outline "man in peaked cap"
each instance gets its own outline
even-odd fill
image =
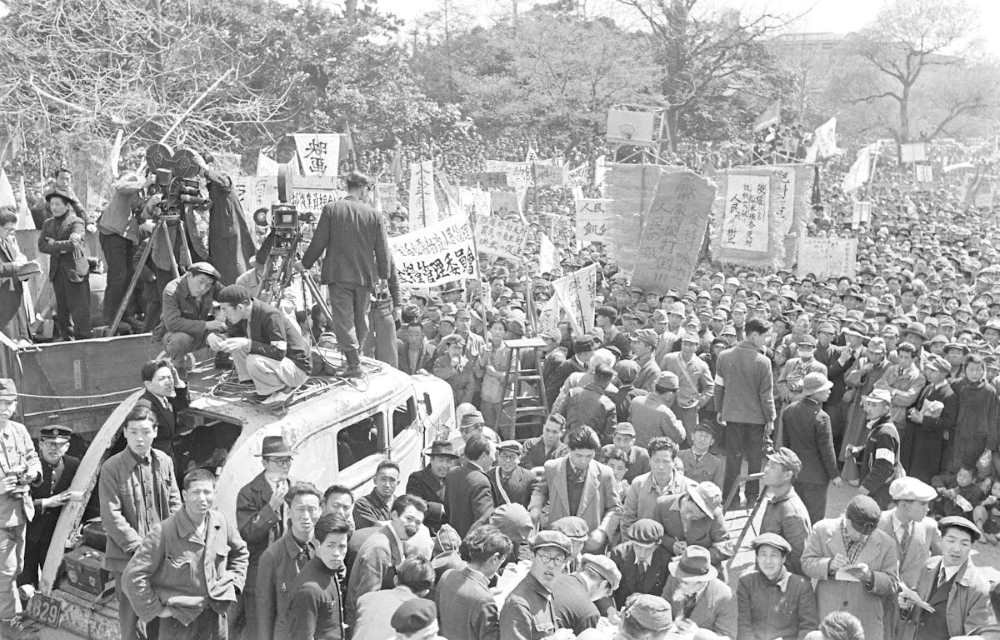
[[[204,346],[209,336],[225,332],[227,324],[220,314],[211,319],[215,297],[222,287],[219,272],[208,262],[196,262],[190,266],[185,274],[167,283],[155,310],[147,309],[147,329],[152,329],[154,339],[161,342],[166,355],[171,358],[175,366],[182,375],[191,368],[191,359],[188,355]]]
[[[531,497],[535,475],[532,471],[519,464],[524,454],[524,446],[516,440],[501,441],[497,447],[497,464],[487,473],[493,489],[494,504],[499,505],[515,503],[527,507]]]
[[[633,388],[651,391],[660,372],[660,367],[655,356],[658,343],[661,338],[653,329],[640,329],[633,335],[631,349],[634,354],[636,363],[641,367],[633,384]]]
[[[532,561],[528,573],[508,596],[500,612],[501,639],[543,638],[554,633],[558,625],[552,605],[553,589],[559,576],[565,572],[565,564],[571,553],[571,542],[565,535],[557,531],[540,531],[532,541]]]
[[[858,461],[861,480],[860,492],[864,495],[870,495],[881,508],[887,507],[889,500],[889,487],[892,481],[905,475],[900,460],[900,441],[898,431],[890,416],[889,410],[893,397],[887,389],[876,388],[867,396],[863,397],[863,407],[869,422],[869,434],[864,445],[851,447],[851,451]]]

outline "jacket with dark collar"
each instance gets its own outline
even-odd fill
[[[1000,638],[1000,629],[996,628],[997,621],[990,602],[989,583],[980,569],[967,560],[965,565],[955,574],[953,583],[948,596],[945,610],[949,637],[978,635],[989,640]],[[915,590],[923,600],[928,601],[937,575],[942,563],[942,556],[934,556],[925,563]],[[913,640],[924,611],[914,606],[903,625],[899,636],[900,640]],[[990,631],[980,631],[986,627],[993,627]]]
[[[259,559],[255,587],[257,627],[261,638],[288,638],[289,621],[286,615],[293,593],[291,589],[299,572],[297,561],[299,554],[302,549],[289,530],[266,549]],[[314,555],[316,543],[311,539],[304,548],[310,560]],[[255,637],[247,640],[257,640]]]
[[[273,530],[283,529],[285,523],[279,523],[280,515],[268,504],[274,492],[262,471],[238,492],[236,515],[239,532],[247,544],[250,555],[251,573],[255,570],[259,557],[268,548],[269,533]],[[295,481],[290,478],[286,481],[291,485]]]

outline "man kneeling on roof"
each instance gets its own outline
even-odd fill
[[[230,353],[240,382],[254,384],[256,400],[269,404],[279,404],[285,402],[295,390],[307,380],[310,367],[310,351],[297,326],[286,316],[273,306],[252,298],[249,291],[241,285],[228,285],[218,292],[217,299],[228,325],[226,337],[212,333],[205,341],[211,349]]]

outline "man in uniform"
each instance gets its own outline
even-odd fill
[[[861,482],[860,492],[864,495],[870,495],[882,509],[887,507],[889,500],[889,487],[892,481],[904,475],[899,459],[900,442],[898,432],[891,415],[890,408],[893,397],[887,389],[875,388],[871,394],[863,399],[864,409],[869,422],[869,435],[864,445],[853,447],[852,451],[859,461]]]
[[[42,473],[42,467],[28,432],[24,425],[10,419],[14,414],[18,394],[13,379],[0,377],[0,475],[0,568],[0,620],[10,620],[21,610],[16,581],[24,563],[23,555],[26,525],[34,516],[34,505],[28,488],[37,482]]]
[[[364,201],[371,181],[366,175],[353,171],[345,179],[348,192],[347,197],[324,207],[310,244],[302,258],[302,264],[307,270],[325,253],[322,272],[322,282],[328,285],[330,306],[334,314],[334,332],[347,361],[346,375],[351,377],[361,376],[359,349],[368,334],[367,322],[371,295],[382,291],[386,288],[389,277],[391,258],[385,229],[380,215]]]
[[[79,465],[79,458],[66,455],[72,433],[71,427],[51,424],[40,429],[39,446],[42,474],[40,482],[31,486],[30,491],[35,515],[27,527],[25,545],[24,567],[18,579],[18,585],[29,584],[38,587],[38,575],[43,563],[63,506],[72,500],[79,500],[81,496],[68,490]]]
[[[240,629],[245,621],[247,639],[254,640],[259,636],[257,608],[257,571],[262,554],[284,535],[289,515],[285,498],[293,482],[289,475],[294,453],[282,436],[264,436],[260,456],[264,468],[256,477],[238,491],[236,517],[238,529],[248,548],[248,562],[246,586],[232,615],[234,630]]]
[[[529,572],[508,596],[500,612],[500,640],[541,640],[553,634],[557,628],[552,589],[558,577],[564,573],[566,560],[571,555],[571,542],[565,535],[556,531],[541,531],[535,537],[531,546],[533,556]]]
[[[489,478],[493,488],[494,505],[515,503],[527,507],[531,498],[535,475],[529,470],[523,467],[519,463],[523,455],[523,446],[515,440],[508,440],[500,443],[497,447],[497,464],[489,472]]]
[[[796,574],[802,574],[801,557],[806,540],[812,529],[810,515],[806,506],[793,487],[793,483],[802,469],[802,463],[793,450],[784,447],[768,456],[763,472],[762,484],[769,490],[759,531],[763,533],[774,533],[782,537],[790,546],[790,550],[785,559],[788,570]]]

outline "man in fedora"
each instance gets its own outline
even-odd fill
[[[905,618],[899,637],[903,640],[935,640],[939,638],[980,635],[984,638],[994,638],[998,636],[996,616],[991,608],[988,580],[981,570],[972,563],[970,558],[972,547],[981,537],[982,533],[974,523],[960,516],[951,516],[942,519],[938,524],[941,534],[942,555],[930,558],[923,567],[915,589],[899,591],[898,602]],[[983,629],[992,626],[992,631]]]
[[[70,492],[69,488],[79,465],[79,458],[66,455],[73,431],[71,427],[58,424],[49,424],[39,430],[39,455],[42,471],[41,481],[31,486],[30,493],[34,505],[35,515],[27,527],[25,538],[24,567],[18,579],[18,584],[38,587],[38,576],[62,508],[71,501],[78,501],[83,496],[78,492]]]
[[[434,441],[430,447],[424,450],[423,454],[428,460],[427,466],[409,475],[406,486],[405,493],[423,498],[427,503],[428,507],[424,523],[432,534],[436,534],[441,525],[447,522],[445,480],[450,470],[456,465],[458,458],[451,443],[447,441]]]
[[[260,454],[263,470],[238,492],[236,518],[240,535],[247,544],[249,556],[245,589],[232,615],[234,627],[239,630],[241,618],[245,620],[247,638],[258,638],[257,593],[257,573],[260,557],[268,547],[284,535],[289,517],[288,508],[285,497],[293,482],[289,477],[294,452],[282,436],[264,436]]]
[[[672,561],[669,570],[670,575],[662,597],[670,602],[675,622],[675,630],[684,633],[699,633],[698,637],[737,638],[737,609],[732,590],[719,578],[709,550],[699,545],[689,545]]]
[[[664,532],[661,544],[674,556],[682,555],[687,547],[696,545],[705,549],[710,553],[713,565],[720,566],[729,553],[723,545],[729,538],[723,515],[721,490],[712,482],[690,483],[684,492],[678,495],[669,495],[659,498],[654,519],[663,526]]]
[[[870,495],[882,509],[889,505],[889,487],[892,481],[905,474],[900,462],[900,441],[898,431],[891,417],[890,408],[893,397],[888,390],[877,388],[863,399],[863,405],[868,421],[868,436],[864,445],[851,447],[851,451],[858,462],[861,481],[860,492],[864,495]]]
[[[493,487],[494,497],[494,503],[498,505],[515,503],[527,507],[530,502],[535,476],[533,472],[521,466],[520,461],[524,453],[523,446],[515,440],[508,440],[500,443],[497,447],[497,464],[489,472],[489,478]]]
[[[801,398],[789,404],[780,416],[778,446],[785,445],[801,460],[801,471],[793,478],[795,491],[806,505],[811,524],[825,517],[828,484],[832,481],[836,487],[843,484],[839,475],[830,419],[822,405],[830,396],[833,385],[822,372],[814,372],[806,375],[803,381]]]
[[[802,469],[802,463],[797,455],[790,449],[783,447],[768,455],[763,472],[762,484],[768,489],[769,495],[765,505],[760,527],[760,533],[773,533],[780,536],[789,543],[790,550],[786,557],[786,567],[793,573],[802,575],[801,555],[811,528],[810,513],[792,485]]]

